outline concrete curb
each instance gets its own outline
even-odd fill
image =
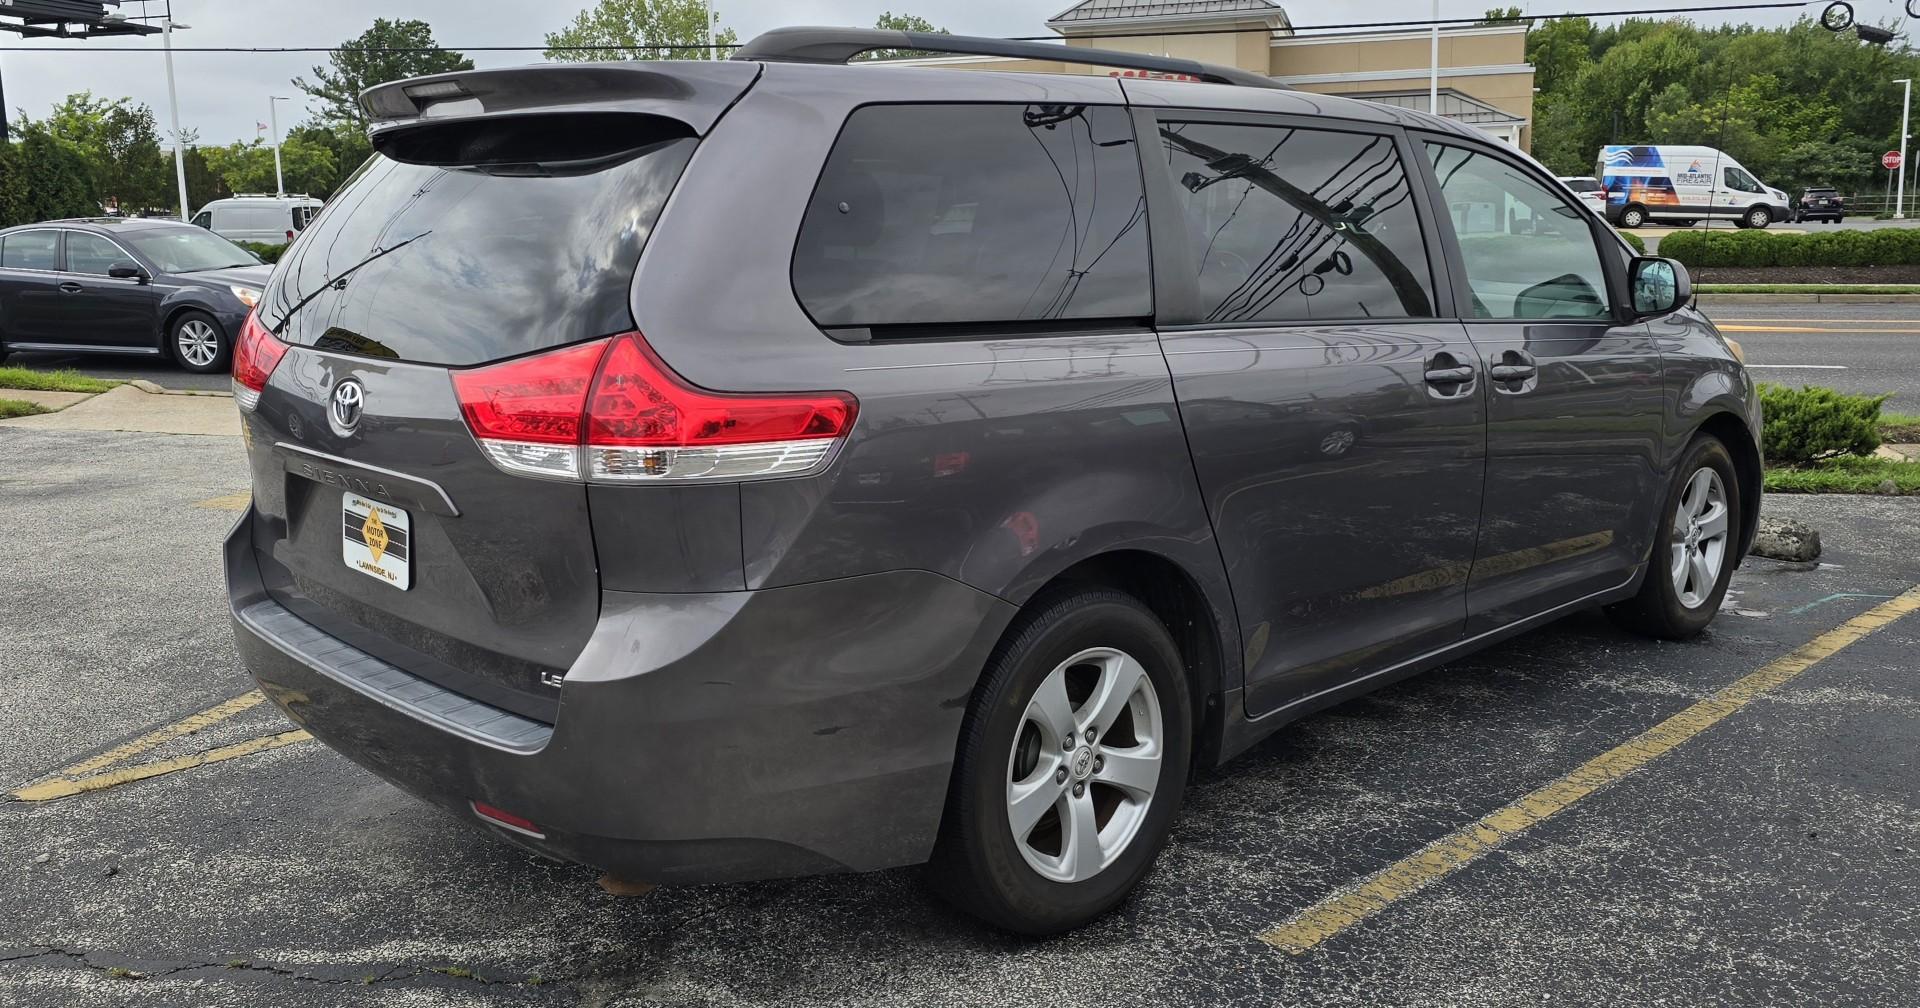
[[[1920,294],[1848,294],[1844,293],[1826,294],[1809,292],[1777,294],[1753,293],[1702,293],[1695,295],[1698,303],[1705,306],[1733,304],[1920,304]]]
[[[227,391],[207,390],[183,390],[169,389],[144,379],[134,379],[126,383],[143,392],[150,394],[215,397],[232,398],[232,393]]]

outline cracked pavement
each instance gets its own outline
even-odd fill
[[[1751,561],[1708,635],[1680,645],[1632,639],[1595,614],[1580,615],[1292,725],[1235,762],[1200,777],[1158,869],[1120,912],[1064,939],[1030,943],[985,929],[927,896],[918,870],[608,895],[591,870],[542,862],[401,794],[311,740],[49,802],[0,803],[0,1006],[237,1006],[1182,1004],[1501,1005],[1569,1003],[1914,1005],[1920,996],[1911,956],[1920,940],[1920,613],[1905,618],[1838,653],[1659,760],[1298,957],[1265,946],[1260,931],[1569,770],[1920,580],[1920,498],[1772,498],[1769,512],[1813,521],[1829,549],[1819,567]],[[251,689],[232,661],[217,550],[234,512],[195,505],[245,487],[237,438],[9,431],[0,468],[0,521],[16,532],[16,548],[0,556],[1,773],[8,791]],[[134,757],[135,764],[272,734],[290,727],[264,703]]]

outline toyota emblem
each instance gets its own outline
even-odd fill
[[[347,379],[336,384],[330,397],[329,412],[330,425],[336,434],[345,437],[354,432],[363,414],[365,393],[362,385],[357,380]]]

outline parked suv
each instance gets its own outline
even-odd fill
[[[1837,224],[1844,220],[1845,212],[1844,198],[1832,187],[1811,186],[1804,189],[1794,209],[1793,220],[1798,223],[1816,219],[1827,219]]]
[[[367,769],[508,841],[637,880],[676,884],[936,863],[929,882],[985,920],[1027,934],[1059,933],[1114,907],[1147,873],[1175,821],[1190,774],[1240,753],[1289,721],[1574,611],[1604,605],[1633,631],[1680,639],[1706,628],[1748,543],[1759,502],[1758,406],[1736,351],[1696,309],[1678,263],[1636,256],[1534,161],[1467,127],[1408,110],[1285,90],[1255,75],[1179,60],[1071,48],[1071,59],[1137,71],[1127,78],[842,65],[875,47],[1062,59],[1059,47],[902,32],[794,28],[759,37],[729,62],[648,62],[465,71],[380,86],[361,96],[377,155],[278,265],[234,362],[235,391],[249,437],[254,502],[225,545],[235,629],[243,662],[289,717]]]

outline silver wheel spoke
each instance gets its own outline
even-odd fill
[[[1677,588],[1684,591],[1688,552],[1684,544],[1677,543],[1672,547],[1671,554],[1670,576]]]
[[[1076,880],[1090,876],[1104,867],[1104,859],[1093,801],[1090,795],[1083,794],[1078,797],[1069,796],[1064,803],[1062,819],[1063,830],[1061,866],[1068,876]]]
[[[1685,498],[1688,518],[1697,518],[1707,507],[1711,486],[1715,478],[1714,472],[1710,469],[1702,468],[1693,475],[1689,482]]]
[[[1107,750],[1103,752],[1103,766],[1093,773],[1093,780],[1118,788],[1134,799],[1149,799],[1157,786],[1161,760],[1157,749],[1144,746],[1126,750]]]
[[[1016,783],[1010,788],[1009,803],[1010,825],[1015,836],[1024,841],[1037,823],[1049,809],[1055,807],[1066,786],[1055,781],[1055,772],[1060,760],[1054,759],[1044,760],[1029,783]]]
[[[1051,738],[1043,738],[1043,747],[1049,750],[1059,746],[1075,731],[1074,713],[1065,688],[1065,666],[1053,671],[1042,683],[1029,703],[1025,717],[1040,726],[1045,734],[1050,734]]]
[[[1689,556],[1689,580],[1693,589],[1691,593],[1703,597],[1712,589],[1716,574],[1710,567],[1703,553],[1696,551]]]
[[[1726,534],[1729,524],[1727,507],[1722,503],[1716,503],[1698,522],[1702,540],[1716,539]]]
[[[1083,727],[1089,725],[1096,727],[1102,736],[1112,728],[1145,677],[1145,670],[1129,656],[1118,653],[1101,664],[1101,676],[1093,694],[1079,713],[1085,715],[1078,719]]]

